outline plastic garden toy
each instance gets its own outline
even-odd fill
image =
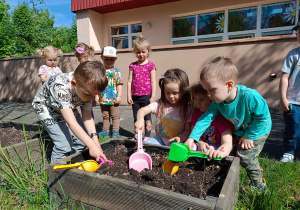
[[[143,149],[142,135],[142,131],[140,129],[138,132],[138,146],[137,151],[130,156],[129,161],[129,169],[133,169],[139,172],[140,173],[143,169],[147,169],[152,170],[152,160],[149,154],[145,153]]]

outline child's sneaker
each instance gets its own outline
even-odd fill
[[[134,141],[136,142],[138,137],[136,133],[135,136],[131,139],[129,140]]]
[[[144,137],[143,142],[147,141],[147,140],[151,138],[149,137]]]
[[[114,138],[119,139],[120,137],[119,132],[117,131],[113,131],[112,134],[112,138]]]
[[[267,191],[267,186],[265,178],[264,180],[263,178],[261,182],[251,182],[250,185],[250,189],[253,193],[257,191],[259,195],[261,193],[266,193]]]
[[[293,162],[294,160],[294,155],[293,154],[285,153],[284,153],[282,158],[281,158],[280,162],[286,163],[287,162]]]
[[[98,133],[99,137],[109,137],[109,133],[105,130],[102,130],[102,131]]]

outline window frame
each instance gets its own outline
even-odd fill
[[[127,37],[128,39],[128,48],[132,48],[133,39],[131,38],[133,37],[140,36],[138,35],[142,34],[143,28],[142,29],[142,31],[137,33],[132,33],[131,30],[131,26],[133,25],[140,24],[142,26],[142,21],[137,21],[139,22],[135,22],[123,24],[122,24],[113,25],[109,26],[111,47],[112,46],[114,46],[114,42],[113,39],[116,38],[120,38]],[[112,28],[115,27],[120,27],[122,26],[127,26],[128,28],[128,32],[127,34],[113,35],[112,34]],[[128,49],[126,48],[120,48],[123,49]]]
[[[193,13],[188,15],[176,16],[171,17],[171,28],[170,26],[171,32],[170,31],[171,39],[171,45],[176,45],[172,43],[175,41],[179,42],[180,41],[190,40],[193,39],[193,43],[199,43],[198,40],[201,39],[218,37],[222,36],[222,41],[227,40],[229,40],[230,35],[231,36],[238,35],[242,35],[253,34],[254,32],[254,37],[263,37],[263,33],[272,32],[288,31],[290,30],[292,35],[294,32],[291,31],[294,26],[296,25],[299,20],[299,2],[300,0],[295,0],[293,1],[296,1],[296,17],[295,15],[296,20],[294,25],[290,26],[279,27],[273,28],[261,29],[261,19],[262,7],[266,5],[276,4],[277,3],[292,2],[293,0],[288,0],[290,1],[271,2],[252,5],[240,6],[230,8],[222,9],[217,9],[214,11],[204,11],[200,13],[198,12]],[[233,32],[228,32],[228,26],[229,10],[248,8],[250,8],[251,7],[256,7],[257,9],[257,14],[256,29],[254,30],[237,31]],[[219,11],[224,11],[225,18],[224,21],[224,31],[223,33],[204,35],[197,35],[198,25],[198,16],[202,14],[207,14],[217,12],[221,12]],[[196,17],[196,22],[195,26],[196,28],[194,36],[172,38],[173,28],[173,19],[177,19],[181,17],[191,16],[195,15]]]

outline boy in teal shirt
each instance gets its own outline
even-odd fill
[[[238,75],[238,70],[231,60],[232,59],[221,57],[217,57],[204,67],[200,74],[200,84],[208,91],[208,95],[213,102],[209,108],[198,120],[188,139],[185,143],[191,148],[195,140],[198,142],[202,134],[219,113],[220,113],[235,126],[234,136],[234,144],[237,144],[237,156],[240,157],[241,162],[241,166],[245,168],[249,177],[251,180],[251,187],[259,187],[260,191],[266,189],[266,181],[262,177],[262,170],[260,167],[257,157],[260,153],[269,134],[272,124],[269,109],[265,100],[257,91],[246,87],[242,85],[237,85]],[[222,148],[218,148],[219,152],[214,154],[214,158],[218,157],[222,157]]]

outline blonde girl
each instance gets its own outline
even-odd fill
[[[190,95],[188,90],[189,84],[188,76],[183,70],[179,69],[168,69],[159,81],[159,86],[161,90],[161,98],[158,100],[140,109],[137,114],[137,120],[135,124],[135,133],[136,132],[144,127],[144,116],[148,114],[155,114],[157,118],[155,128],[156,136],[152,138],[146,140],[145,143],[160,145],[164,145],[169,146],[173,141],[180,142],[184,142],[188,137],[190,133],[191,129],[191,125],[190,125],[192,113],[192,108],[189,106],[190,102]]]
[[[134,121],[135,123],[137,120],[137,113],[139,109],[146,106],[150,103],[155,102],[156,86],[156,72],[155,74],[156,69],[155,64],[148,60],[149,54],[151,52],[150,43],[148,39],[140,35],[133,42],[133,50],[138,60],[130,64],[129,69],[129,73],[127,95],[127,102],[132,105]],[[144,140],[146,140],[150,138],[151,131],[152,129],[151,114],[145,115],[145,124],[146,126]],[[138,135],[134,135],[136,136],[131,140],[136,140]]]
[[[80,63],[83,63],[87,61],[93,61],[94,59],[94,55],[95,51],[93,46],[89,46],[86,44],[81,42],[76,45],[74,50],[74,54]]]
[[[226,119],[223,115],[219,114],[211,124],[206,130],[200,138],[197,146],[197,150],[204,152],[212,158],[220,157],[224,157],[228,156],[231,151],[232,147],[232,131],[234,128],[233,124]],[[192,106],[194,109],[191,122],[192,130],[200,116],[206,112],[212,102],[208,95],[207,91],[201,85],[199,79],[190,86],[191,102]],[[196,147],[193,148],[196,149]]]
[[[45,61],[45,65],[42,65],[39,69],[39,71],[38,76],[40,77],[42,84],[51,76],[54,75],[61,73],[62,73],[61,69],[57,66],[58,58],[59,54],[61,57],[63,54],[63,52],[59,49],[52,46],[48,46],[43,49],[39,49],[36,51],[36,55],[42,56],[44,61]]]

